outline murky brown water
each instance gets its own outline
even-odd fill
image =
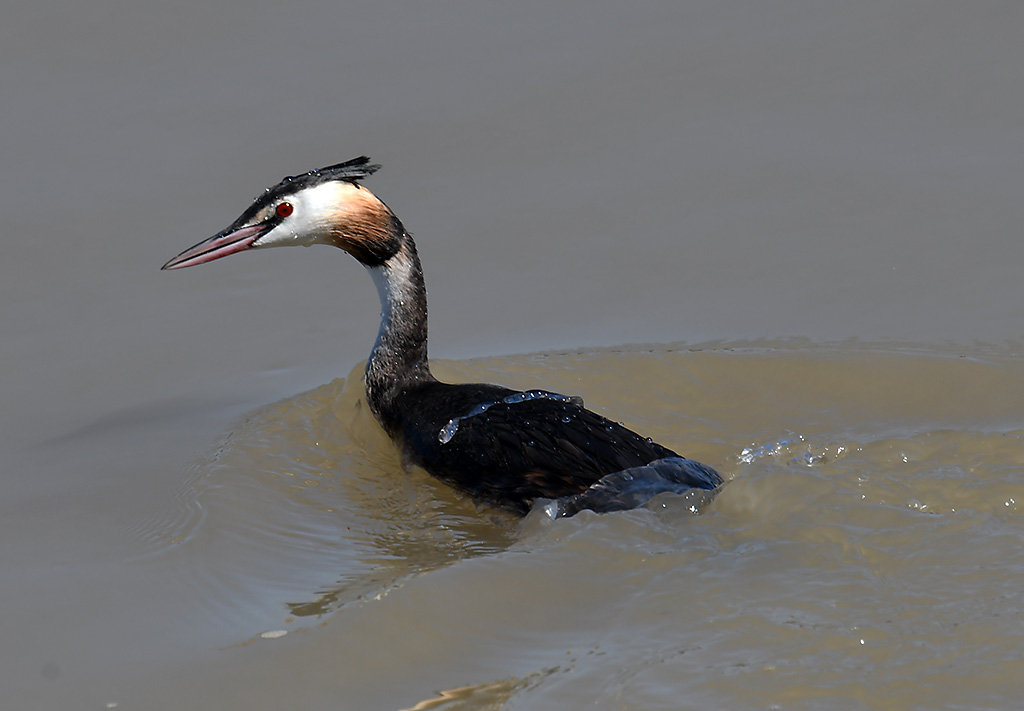
[[[452,379],[493,380],[588,393],[590,404],[720,469],[730,482],[700,516],[686,499],[665,496],[644,510],[552,522],[539,515],[522,520],[473,505],[419,471],[407,472],[362,405],[358,374],[244,414],[213,448],[196,456],[175,487],[143,509],[115,514],[101,535],[121,545],[81,561],[34,561],[43,593],[29,604],[50,642],[36,650],[46,694],[55,700],[106,699],[133,708],[270,707],[343,708],[541,708],[593,705],[603,708],[949,708],[1005,705],[1019,685],[1024,528],[1020,521],[1024,428],[1018,394],[1024,386],[1024,361],[1007,352],[781,343],[726,347],[613,350],[442,363],[438,369]],[[81,603],[80,617],[63,605]]]
[[[4,251],[0,264],[0,452],[0,706],[29,709],[802,709],[1017,708],[1022,687],[1024,363],[1023,123],[1024,9],[1011,5],[766,2],[743,8],[719,3],[579,4],[301,4],[130,6],[104,1],[11,7],[0,25]],[[481,509],[402,462],[360,404],[359,370],[376,332],[377,294],[351,258],[322,249],[249,254],[173,275],[156,271],[167,258],[228,224],[257,192],[282,176],[365,153],[385,166],[370,184],[417,235],[430,291],[432,346],[440,376],[581,394],[590,406],[722,471],[729,484],[696,516],[692,499],[663,497],[644,510],[554,522]]]

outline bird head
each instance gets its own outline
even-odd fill
[[[398,250],[398,236],[403,231],[397,219],[387,206],[358,182],[379,169],[364,156],[296,176],[287,177],[260,195],[229,227],[188,249],[166,263],[161,269],[178,269],[205,263],[246,250],[282,246],[306,246],[324,244],[343,248],[366,266],[379,266]]]

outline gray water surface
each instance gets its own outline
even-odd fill
[[[3,256],[0,260],[0,451],[1,689],[11,708],[230,709],[285,708],[1015,708],[1020,689],[1022,388],[1024,149],[1024,8],[1012,3],[514,3],[188,3],[162,7],[103,2],[11,6],[0,28]],[[377,329],[378,298],[358,263],[326,248],[251,253],[175,274],[157,271],[168,258],[228,225],[262,189],[283,177],[366,153],[385,167],[368,182],[417,237],[431,299],[431,349],[446,375],[583,396],[591,407],[725,473],[729,485],[700,517],[672,499],[641,511],[541,525],[475,506],[402,462],[360,405],[358,374]]]

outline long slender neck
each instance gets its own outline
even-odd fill
[[[365,381],[368,403],[373,413],[384,428],[393,434],[397,430],[399,415],[394,399],[410,384],[435,380],[429,370],[427,351],[427,310],[426,293],[421,266],[413,240],[399,224],[398,250],[381,265],[368,268],[378,289],[382,309],[380,331],[366,366]]]

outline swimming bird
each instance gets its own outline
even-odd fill
[[[492,384],[451,384],[438,381],[430,371],[427,353],[427,305],[423,274],[414,241],[394,212],[360,182],[380,168],[364,156],[285,179],[261,194],[229,227],[171,259],[161,269],[179,269],[209,262],[243,251],[282,246],[325,244],[345,250],[368,269],[379,292],[382,308],[380,329],[365,368],[366,400],[376,420],[413,463],[476,499],[525,515],[536,501],[546,500],[545,510],[551,517],[567,517],[585,509],[603,512],[634,508],[662,491],[683,492],[691,488],[713,490],[723,482],[712,468],[688,459],[584,407],[580,398],[542,390],[518,391]]]

